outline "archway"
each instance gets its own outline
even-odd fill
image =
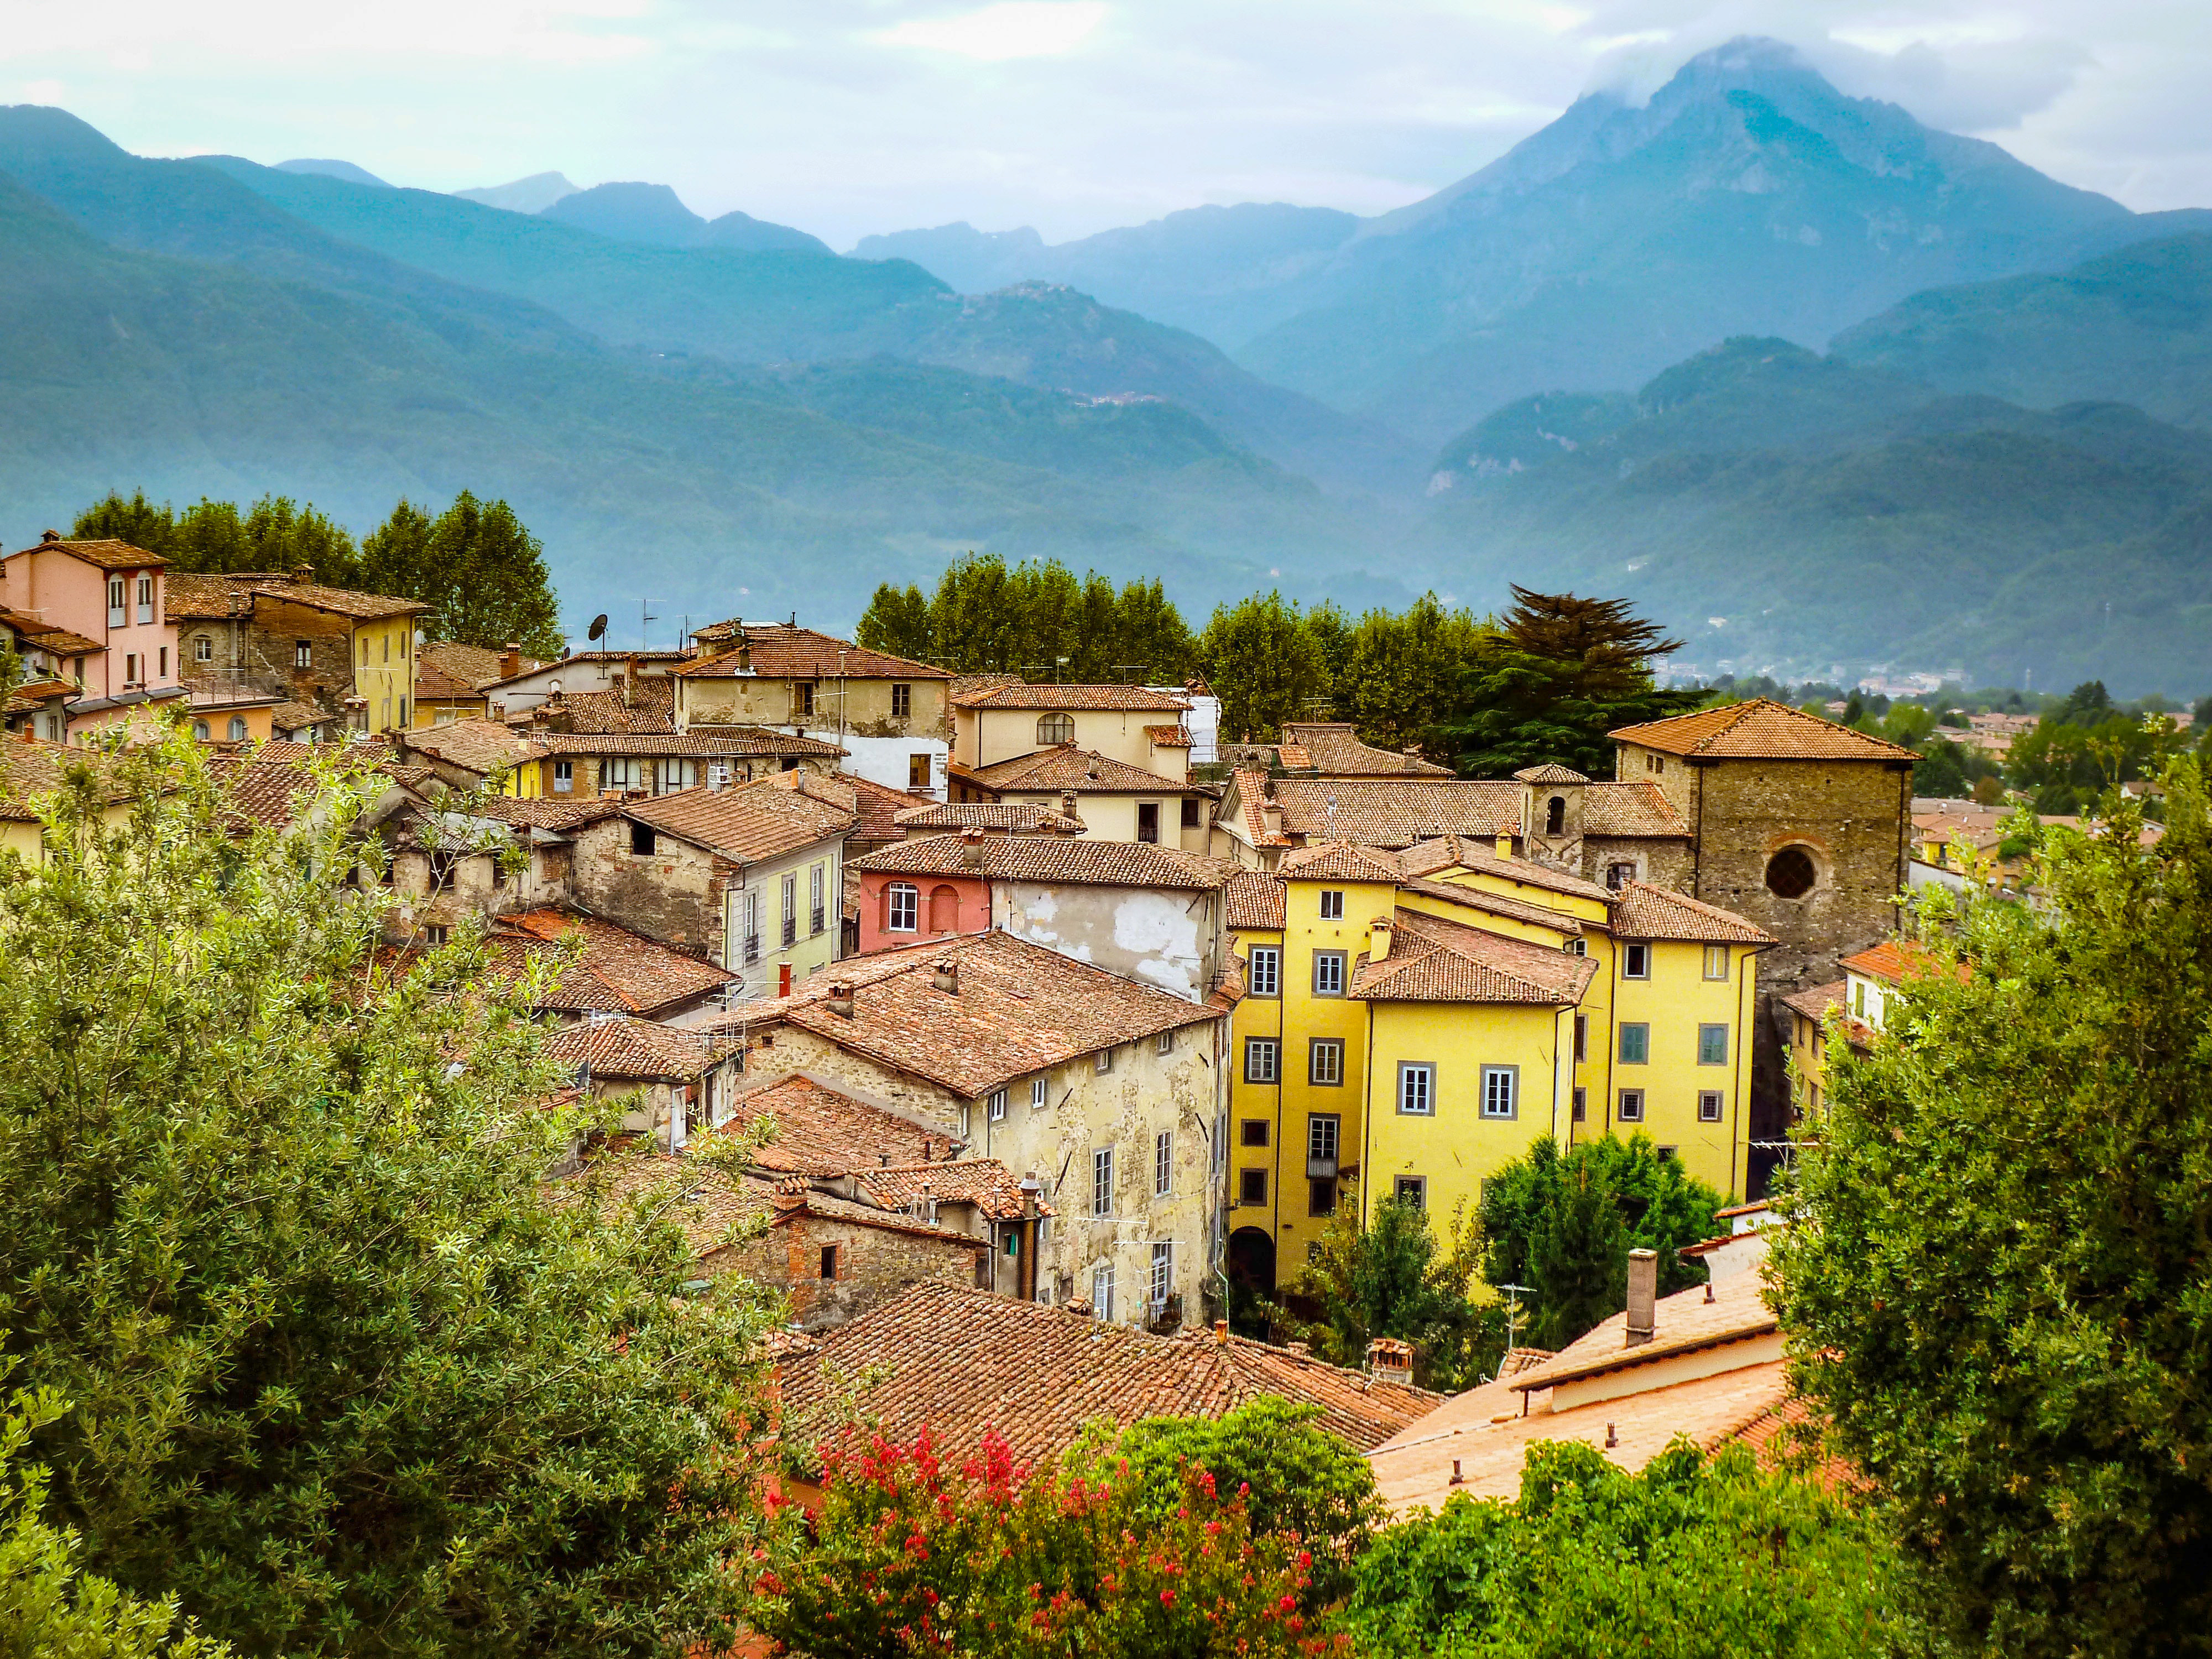
[[[1244,1227],[1232,1232],[1227,1244],[1227,1271],[1232,1285],[1272,1297],[1275,1289],[1276,1243],[1269,1232],[1257,1227]]]

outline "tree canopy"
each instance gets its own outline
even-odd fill
[[[1192,644],[1188,629],[1158,580],[1128,581],[1120,588],[1094,570],[1080,579],[1058,561],[1009,564],[995,555],[969,555],[947,566],[933,592],[886,584],[878,587],[856,631],[857,642],[872,649],[935,663],[959,672],[1011,672],[1036,682],[1113,683],[1129,678],[1179,683],[1190,672]]]
[[[727,1280],[694,1295],[695,1252],[671,1218],[606,1199],[602,1181],[548,1182],[598,1116],[543,1103],[568,1076],[544,1059],[525,985],[498,993],[477,982],[481,943],[465,934],[397,981],[377,949],[387,902],[343,878],[357,852],[348,832],[383,780],[332,778],[289,829],[238,834],[198,745],[174,736],[152,747],[75,759],[46,811],[43,861],[0,860],[0,1340],[21,1384],[68,1404],[31,1433],[30,1453],[52,1471],[43,1519],[81,1535],[84,1567],[147,1599],[166,1597],[246,1654],[382,1656],[648,1653],[682,1632],[714,1632],[732,1607],[725,1564],[756,1511],[746,1455],[766,1310]],[[94,770],[121,793],[122,817],[106,811]]]
[[[343,586],[358,585],[362,576],[359,555],[350,533],[309,504],[301,507],[286,497],[266,495],[243,513],[235,503],[205,499],[179,511],[166,503],[155,507],[140,490],[126,501],[114,492],[77,515],[70,533],[79,538],[117,538],[162,556],[173,568],[191,573],[258,572],[285,574],[306,566],[318,582]]]
[[[2203,1081],[2212,1057],[2212,834],[2199,768],[2186,757],[2169,765],[2166,837],[2146,849],[2135,804],[2107,793],[2094,834],[2034,830],[2038,908],[1985,897],[1927,898],[1929,965],[1887,1002],[1884,1030],[1863,1059],[1832,1041],[1823,1109],[1781,1198],[1791,1224],[1773,1245],[1792,1376],[1830,1424],[1833,1446],[1865,1474],[1869,1499],[1900,1545],[1921,1614],[1965,1648],[2029,1656],[2203,1652],[2212,1620],[2212,1416],[2203,1405],[2212,1324],[2212,1101]]]
[[[1346,1206],[1320,1241],[1319,1250],[1301,1274],[1297,1301],[1319,1310],[1316,1322],[1298,1327],[1318,1356],[1354,1369],[1365,1365],[1368,1344],[1378,1336],[1406,1340],[1414,1347],[1415,1378],[1421,1385],[1444,1391],[1474,1386],[1493,1369],[1505,1346],[1502,1310],[1477,1301],[1482,1247],[1473,1216],[1456,1213],[1441,1237],[1422,1207],[1393,1200],[1376,1206],[1367,1228],[1360,1228],[1354,1206]]]

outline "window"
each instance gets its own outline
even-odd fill
[[[1425,1211],[1425,1177],[1399,1176],[1395,1178],[1393,1196],[1395,1202],[1409,1208]]]
[[[1698,1064],[1702,1066],[1725,1066],[1729,1061],[1729,1026],[1725,1024],[1701,1024],[1698,1028]]]
[[[838,1247],[833,1244],[822,1247],[820,1253],[820,1278],[826,1282],[837,1279]]]
[[[891,713],[894,718],[902,719],[911,717],[912,686],[907,684],[894,684],[890,689]]]
[[[1659,1146],[1655,1149],[1656,1157],[1662,1161],[1679,1161],[1679,1147],[1673,1146]]]
[[[1620,1121],[1626,1123],[1641,1123],[1644,1119],[1644,1091],[1640,1089],[1624,1089],[1620,1091],[1617,1115]]]
[[[1047,1106],[1048,1097],[1047,1079],[1041,1077],[1032,1080],[1030,1086],[1030,1105],[1032,1110],[1042,1110]]]
[[[1210,1176],[1220,1174],[1227,1166],[1228,1149],[1229,1116],[1225,1109],[1217,1116],[1210,1139],[1210,1155],[1208,1160],[1208,1172]]]
[[[1094,1267],[1091,1278],[1091,1301],[1094,1316],[1100,1320],[1110,1322],[1114,1317],[1115,1271],[1111,1264]]]
[[[1703,955],[1703,977],[1708,981],[1725,981],[1729,976],[1729,952],[1727,945],[1708,945],[1705,946]]]
[[[1075,726],[1072,715],[1066,713],[1054,713],[1043,715],[1036,721],[1036,738],[1040,747],[1072,743],[1075,736]]]
[[[1264,1207],[1267,1202],[1267,1172],[1264,1170],[1248,1169],[1240,1170],[1238,1200],[1239,1205],[1249,1207]]]
[[[1341,951],[1315,951],[1313,959],[1312,989],[1316,996],[1340,997],[1345,994],[1346,954]]]
[[[204,720],[195,720],[193,723],[193,734],[196,739],[207,742],[211,739],[211,731],[209,722]]]
[[[296,668],[305,669],[313,668],[313,654],[312,641],[303,639],[295,641],[295,665]]]
[[[1622,1064],[1646,1064],[1649,1060],[1650,1025],[1646,1023],[1625,1023],[1620,1027],[1619,1059]]]
[[[936,933],[950,933],[958,931],[959,895],[951,884],[940,884],[933,888],[929,902],[930,931]]]
[[[810,870],[810,908],[811,934],[817,936],[824,931],[825,924],[824,890],[825,866],[817,862]]]
[[[698,781],[698,762],[690,758],[672,757],[660,760],[656,768],[655,793],[669,793],[694,787]]]
[[[1483,1069],[1481,1115],[1486,1119],[1512,1119],[1517,1115],[1517,1090],[1518,1067],[1515,1066],[1486,1066]]]
[[[1164,1306],[1173,1290],[1173,1243],[1163,1241],[1153,1243],[1151,1249],[1149,1299],[1154,1308]]]
[[[227,735],[230,741],[242,741],[247,737],[247,723],[242,716],[234,715],[228,720],[227,726]]]
[[[794,684],[793,689],[793,707],[795,714],[801,716],[812,716],[816,711],[816,684],[811,681],[800,681]]]
[[[1137,823],[1136,836],[1139,842],[1157,844],[1160,838],[1160,813],[1159,804],[1156,802],[1139,802],[1137,806]]]
[[[1337,890],[1325,890],[1319,894],[1319,915],[1322,920],[1341,920],[1344,913],[1344,892]]]
[[[1249,995],[1272,998],[1279,994],[1280,947],[1254,945],[1249,951],[1248,975]]]
[[[932,756],[925,751],[910,754],[908,768],[908,787],[910,791],[925,791],[933,787]]]
[[[1188,830],[1200,828],[1199,802],[1195,797],[1186,797],[1180,803],[1180,823],[1182,828]]]
[[[918,929],[919,890],[915,884],[896,882],[888,884],[885,890],[885,931],[892,933],[915,933]]]
[[[1586,1121],[1587,1114],[1587,1089],[1577,1086],[1572,1091],[1571,1117],[1573,1121],[1579,1122]]]
[[[158,677],[161,680],[166,682],[168,678],[168,648],[166,645],[159,647],[157,654]]]
[[[1310,1042],[1309,1082],[1312,1085],[1321,1086],[1340,1086],[1343,1081],[1344,1042],[1340,1039],[1312,1039]]]
[[[1650,948],[1648,944],[1631,943],[1623,946],[1623,976],[1629,979],[1647,980],[1650,977]]]
[[[1722,1092],[1716,1091],[1699,1091],[1698,1098],[1698,1121],[1709,1123],[1721,1122],[1723,1115],[1723,1103]]]
[[[154,611],[154,598],[155,584],[152,576],[141,574],[137,580],[137,622],[141,625],[151,624],[155,620]]]
[[[1637,878],[1637,867],[1632,862],[1613,862],[1607,865],[1605,883],[1608,890],[1619,891]]]
[[[1562,949],[1565,953],[1579,957],[1586,957],[1588,953],[1587,939],[1578,936],[1563,941]]]
[[[213,660],[213,642],[210,636],[202,635],[195,636],[192,642],[193,655],[195,662],[204,663]]]
[[[1577,1063],[1587,1061],[1588,1016],[1578,1013],[1574,1018],[1574,1032],[1573,1048],[1574,1059]]]
[[[1171,1029],[1159,1033],[1157,1042],[1157,1052],[1163,1055],[1170,1054],[1174,1051],[1176,1044],[1176,1034]]]
[[[1309,1216],[1314,1218],[1328,1218],[1333,1216],[1336,1208],[1337,1184],[1334,1177],[1315,1177],[1309,1181]]]
[[[1399,1066],[1397,1109],[1401,1115],[1433,1116],[1435,1112],[1435,1068],[1433,1064],[1423,1062],[1401,1062]]]
[[[740,931],[743,945],[743,960],[745,964],[757,963],[761,954],[758,921],[758,895],[748,889],[739,895]]]
[[[797,878],[795,872],[786,872],[781,878],[781,946],[787,949],[795,943],[797,929]]]
[[[119,576],[109,579],[107,586],[107,627],[120,628],[127,625],[126,586],[125,580]]]
[[[1103,1074],[1111,1072],[1112,1066],[1113,1051],[1111,1048],[1098,1050],[1094,1059],[1094,1070],[1096,1073]]]
[[[1165,1197],[1172,1194],[1174,1186],[1173,1176],[1173,1136],[1171,1131],[1164,1131],[1156,1134],[1154,1146],[1153,1193],[1155,1197]]]
[[[641,783],[641,762],[634,757],[615,757],[601,761],[599,783],[602,789],[629,789],[640,787]]]
[[[1852,1012],[1855,1018],[1864,1019],[1866,1012],[1866,987],[1863,980],[1852,983]]]
[[[1786,899],[1798,899],[1812,890],[1818,880],[1817,869],[1810,856],[1801,848],[1789,847],[1777,853],[1768,862],[1765,878],[1765,884],[1771,893]]]
[[[125,685],[134,686],[139,683],[139,668],[140,658],[137,653],[125,653]]]
[[[398,699],[398,726],[404,729],[409,725],[409,700],[405,696]]]
[[[567,760],[558,760],[553,763],[553,787],[556,793],[574,793],[574,762]]]
[[[1091,1212],[1094,1216],[1108,1216],[1111,1214],[1114,1182],[1114,1154],[1111,1147],[1093,1150],[1093,1183]]]
[[[382,637],[382,661],[388,665],[392,655],[392,639],[388,634]]]
[[[647,824],[634,821],[629,825],[630,852],[635,856],[653,856],[656,847],[656,836],[654,829]]]
[[[433,924],[425,926],[422,931],[426,943],[432,946],[441,946],[446,944],[448,939],[448,927],[444,925]]]
[[[1007,1109],[1007,1091],[1002,1089],[993,1092],[988,1098],[988,1121],[993,1123],[1004,1121]]]
[[[360,666],[365,670],[369,665],[370,643],[368,638],[364,636],[360,639]]]
[[[1249,1084],[1273,1085],[1279,1081],[1279,1043],[1275,1038],[1248,1038],[1245,1046],[1244,1079]]]
[[[1557,837],[1564,835],[1566,803],[1563,797],[1553,796],[1547,802],[1545,834],[1548,836]]]
[[[1340,1117],[1334,1114],[1313,1114],[1309,1115],[1308,1156],[1310,1174],[1334,1176],[1338,1162],[1340,1135]]]

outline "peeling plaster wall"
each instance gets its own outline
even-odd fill
[[[1193,1001],[1203,1000],[1221,963],[1218,893],[1085,885],[1054,885],[1001,882],[993,884],[993,923],[1027,940]]]

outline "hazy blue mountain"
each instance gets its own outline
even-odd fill
[[[1697,670],[1855,675],[1879,665],[1962,672],[1974,682],[2059,685],[2100,676],[2116,686],[2198,694],[2212,685],[2212,438],[2116,403],[2077,402],[2041,411],[1984,395],[1965,396],[1771,338],[1740,338],[1670,368],[1633,394],[1555,394],[1516,401],[1451,441],[1431,476],[1430,514],[1408,568],[1489,593],[1534,569],[1577,590],[1626,593],[1690,638],[1682,665]]]
[[[854,250],[856,258],[908,258],[963,293],[983,293],[1025,281],[1069,284],[1109,304],[1187,329],[1230,349],[1293,314],[1299,307],[1297,280],[1317,270],[1359,230],[1356,216],[1328,209],[1251,204],[1189,209],[1148,223],[1048,246],[1032,228],[987,234],[963,223],[866,238]]]
[[[713,246],[746,251],[778,250],[830,253],[828,246],[805,233],[734,212],[710,222],[690,211],[668,185],[635,182],[606,184],[565,195],[543,210],[543,216],[621,241],[672,248]]]
[[[1954,392],[1983,393],[2038,407],[2088,398],[2129,401],[2164,421],[2212,429],[2212,234],[2199,233],[2135,245],[2058,275],[2037,275],[1922,293],[1836,337],[1832,349],[1843,360],[1887,368]],[[2145,215],[2153,222],[2184,222],[2212,215]]]
[[[342,160],[326,159],[294,159],[275,164],[279,170],[336,178],[356,184],[381,188],[391,188],[386,181],[355,164]]]
[[[579,188],[558,172],[543,172],[495,186],[470,188],[451,192],[459,198],[521,214],[539,214],[566,196],[577,193]]]

